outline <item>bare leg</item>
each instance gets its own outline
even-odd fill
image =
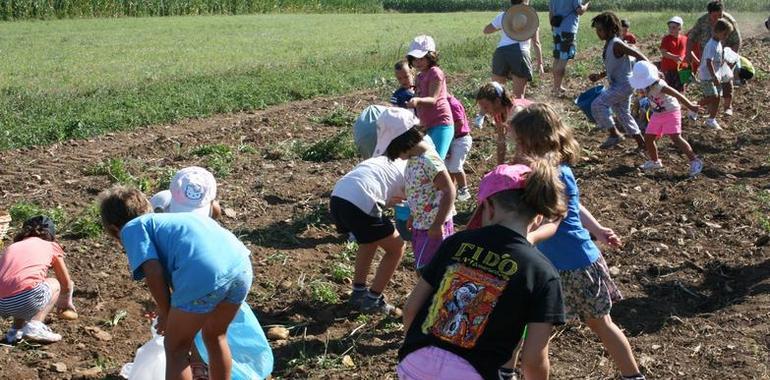
[[[554,59],[552,70],[553,76],[553,92],[560,92],[566,90],[562,84],[566,72],[567,60]]]
[[[378,246],[377,242],[372,243],[360,244],[356,255],[353,284],[366,284],[371,265]]]
[[[204,325],[211,313],[204,314],[192,313],[186,312],[176,308],[171,308],[169,312],[168,319],[166,325],[167,329],[165,334],[164,343],[166,359],[166,380],[188,380],[192,379],[192,373],[188,359],[188,354],[193,344],[194,336]]]
[[[223,380],[231,378],[232,358],[226,335],[228,327],[231,322],[239,310],[240,305],[226,302],[222,302],[210,313],[202,330],[203,339],[209,354],[210,372],[209,378],[212,380]]]
[[[400,262],[404,253],[405,243],[395,230],[392,235],[376,242],[385,252],[376,271],[370,290],[375,293],[381,294],[391,279]]]
[[[716,118],[718,113],[720,98],[717,96],[710,96],[706,98],[705,97],[704,102],[707,108],[708,113],[710,118]]]
[[[623,376],[630,376],[639,374],[639,369],[633,355],[630,344],[623,333],[614,323],[609,315],[606,315],[599,319],[592,319],[586,320],[586,324],[596,333],[611,357],[620,370]]]
[[[462,188],[467,186],[467,179],[466,175],[464,171],[461,171],[457,173],[451,173],[450,175],[455,183],[456,183],[458,189]]]
[[[55,278],[47,278],[45,281],[49,287],[51,291],[51,299],[48,304],[35,315],[32,319],[34,321],[38,321],[43,322],[47,316],[51,311],[55,305],[57,301],[60,294],[60,285],[59,281]]]
[[[695,160],[697,157],[688,142],[679,134],[670,135],[672,142],[677,146],[679,150],[687,156],[690,161]]]
[[[650,160],[652,161],[656,161],[659,159],[658,154],[656,143],[656,135],[646,134],[645,137],[645,143],[647,152]]]
[[[641,133],[638,133],[632,136],[637,143],[637,149],[641,151],[645,149],[645,140]]]
[[[492,81],[498,82],[499,83],[504,86],[507,83],[508,79],[507,77],[497,75],[493,74],[492,77]]]
[[[518,76],[512,76],[512,90],[513,98],[517,99],[524,98],[525,93],[528,81],[524,78],[516,77]]]

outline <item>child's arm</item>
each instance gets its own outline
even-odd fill
[[[73,295],[74,283],[71,279],[68,269],[62,256],[54,256],[52,263],[52,265],[55,275],[61,286],[61,292],[56,304],[56,306],[59,311],[68,310],[75,310],[72,297]]]
[[[685,105],[694,112],[699,112],[700,108],[697,104],[692,102],[677,90],[667,85],[662,88],[663,93],[674,97],[679,100],[679,102]]]
[[[433,80],[429,86],[429,90],[430,96],[426,97],[413,97],[407,104],[408,108],[415,108],[419,105],[429,106],[433,106],[437,101],[439,96],[441,85],[442,80]]]
[[[621,57],[625,55],[634,57],[638,61],[649,61],[647,57],[640,51],[636,48],[630,46],[624,42],[620,41],[620,42],[614,44],[613,51],[616,57]]]
[[[535,56],[537,64],[537,70],[540,75],[544,74],[544,65],[543,61],[541,44],[540,40],[539,31],[539,27],[536,31],[532,41],[533,47],[534,45]]]
[[[712,78],[712,82],[718,89],[721,85],[719,79],[716,74],[716,70],[714,66],[713,60],[711,58],[707,58],[705,63],[708,70]]]
[[[548,354],[550,335],[554,326],[550,323],[527,323],[527,336],[524,341],[521,356],[521,366],[524,377],[528,380],[547,380],[549,377],[550,364]]]
[[[404,329],[405,333],[409,331],[410,326],[414,320],[418,312],[426,301],[427,301],[433,290],[432,286],[421,277],[418,283],[410,294],[405,304],[402,317],[403,319]]]
[[[545,222],[533,231],[527,234],[527,239],[531,244],[535,245],[552,237],[556,232],[561,221],[560,219],[553,221],[549,222]]]
[[[678,63],[682,62],[682,58],[678,55],[671,53],[664,48],[661,47],[659,50],[663,58],[666,58],[674,61]]]
[[[141,266],[145,276],[145,281],[156,304],[158,309],[158,316],[156,328],[157,333],[162,335],[165,331],[167,317],[170,309],[170,292],[169,287],[165,279],[163,268],[158,260],[146,260]]]
[[[437,174],[433,181],[434,186],[443,193],[442,194],[435,220],[428,231],[428,236],[433,239],[442,239],[443,235],[443,226],[455,201],[456,192],[454,184],[446,169]]]
[[[492,23],[488,23],[483,30],[483,33],[486,34],[491,34],[496,32],[500,29],[497,29]]]
[[[602,226],[589,211],[581,203],[580,208],[580,218],[582,225],[600,241],[613,247],[618,247],[622,245],[621,239],[612,229]]]
[[[580,16],[587,12],[590,2],[590,1],[587,2],[577,7],[575,10],[576,15]]]
[[[496,123],[496,132],[497,136],[496,143],[496,150],[497,164],[499,165],[505,163],[505,157],[507,152],[506,133],[506,125],[505,121],[500,123]]]

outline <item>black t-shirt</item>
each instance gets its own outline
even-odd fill
[[[557,272],[547,258],[518,233],[499,225],[492,225],[480,229],[460,232],[446,239],[431,262],[423,271],[422,278],[433,287],[433,294],[419,311],[406,336],[405,341],[399,352],[399,361],[410,353],[427,346],[439,347],[466,359],[486,379],[497,379],[497,370],[510,359],[527,323],[541,323],[563,324],[565,319],[560,280]]]

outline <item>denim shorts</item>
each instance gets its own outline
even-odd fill
[[[176,308],[189,313],[204,314],[208,313],[214,310],[218,304],[224,302],[238,305],[245,301],[250,290],[253,277],[252,269],[249,260],[242,270],[227,283],[204,296],[190,302],[174,306]]]

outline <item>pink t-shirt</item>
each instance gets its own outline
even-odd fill
[[[58,243],[48,241],[35,237],[31,237],[10,245],[0,257],[0,299],[12,296],[35,287],[47,278],[48,270],[52,266],[54,256],[63,257],[64,253],[61,247]]]
[[[451,111],[447,97],[447,90],[445,77],[443,72],[438,66],[434,66],[426,71],[418,74],[416,80],[416,96],[421,97],[431,97],[430,87],[432,83],[439,82],[439,93],[435,104],[430,106],[426,105],[421,105],[417,107],[417,116],[419,117],[422,127],[428,128],[445,125],[451,125],[453,124]]]
[[[467,119],[464,107],[460,101],[453,96],[451,94],[448,99],[452,115],[454,126],[454,139],[461,135],[465,135],[470,133],[470,128]]]

